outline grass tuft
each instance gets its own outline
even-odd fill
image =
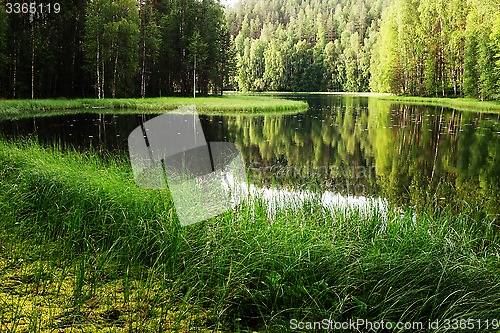
[[[471,211],[455,215],[447,210],[416,213],[410,209],[389,209],[384,222],[375,211],[369,215],[354,211],[334,214],[325,211],[314,202],[307,202],[294,213],[277,211],[272,221],[268,217],[264,203],[258,200],[244,204],[215,218],[184,228],[180,228],[168,191],[143,190],[135,186],[128,161],[124,158],[101,159],[92,151],[86,154],[59,147],[45,148],[33,142],[15,143],[0,141],[0,277],[0,331],[19,332],[47,332],[66,329],[89,331],[217,331],[226,332],[263,331],[290,332],[290,320],[308,321],[357,319],[393,321],[433,321],[499,318],[500,295],[500,252],[497,221],[473,219]]]

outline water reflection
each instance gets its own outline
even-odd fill
[[[344,195],[382,196],[397,204],[410,204],[418,208],[433,205],[454,207],[456,211],[475,208],[498,217],[500,198],[500,134],[500,116],[460,112],[436,107],[397,105],[374,99],[365,99],[341,100],[338,105],[334,103],[336,99],[332,98],[329,105],[318,108],[311,108],[307,114],[290,117],[266,117],[258,119],[241,117],[228,117],[225,122],[229,129],[229,140],[239,144],[247,162],[256,172],[250,172],[252,183],[276,187],[313,188],[320,192],[325,190]],[[338,170],[367,170],[364,172],[338,172]]]
[[[344,216],[354,213],[361,216],[378,217],[382,228],[384,227],[387,221],[388,204],[387,200],[377,197],[372,198],[363,196],[344,196],[339,193],[328,191],[322,193],[303,190],[290,190],[275,188],[258,187],[252,184],[247,187],[247,191],[244,193],[251,203],[261,199],[265,204],[267,216],[271,221],[275,220],[278,213],[295,214],[302,210],[310,203],[314,203],[313,207],[319,204],[323,211],[323,214],[328,214],[333,217]]]
[[[409,204],[417,208],[429,205],[452,206],[457,212],[473,207],[496,216],[500,216],[500,115],[460,112],[444,108],[401,105],[366,97],[319,95],[295,98],[306,98],[311,108],[304,114],[277,116],[200,116],[207,141],[226,141],[236,143],[242,153],[250,183],[257,187],[271,189],[270,195],[282,195],[271,191],[289,191],[291,196],[300,197],[302,193],[330,193],[347,198],[371,199],[379,197],[399,205]],[[0,129],[6,136],[37,135],[40,141],[49,143],[59,141],[83,149],[93,146],[105,151],[126,154],[126,139],[129,133],[142,122],[154,116],[120,115],[77,115],[77,116],[20,120],[12,122],[0,121]]]
[[[130,114],[93,114],[81,113],[79,114],[49,117],[39,117],[25,119],[9,120],[4,120],[0,121],[0,132],[4,137],[11,138],[25,138],[36,137],[41,144],[52,145],[58,142],[63,148],[72,147],[78,150],[87,150],[91,147],[96,150],[102,152],[109,152],[117,154],[125,154],[127,150],[127,139],[130,132],[140,124],[154,117],[156,115]]]

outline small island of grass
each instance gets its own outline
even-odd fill
[[[32,116],[45,116],[70,113],[95,112],[103,113],[112,112],[134,112],[139,110],[143,113],[150,113],[175,109],[187,105],[194,105],[199,113],[234,113],[238,114],[281,113],[295,113],[307,110],[308,103],[301,101],[282,99],[265,96],[253,96],[233,94],[232,95],[205,97],[169,97],[137,99],[133,98],[113,99],[46,99],[24,100],[8,100],[0,101],[0,118],[20,118]]]

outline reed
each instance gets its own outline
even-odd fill
[[[278,210],[270,221],[263,200],[255,199],[212,219],[183,228],[179,226],[168,191],[143,190],[135,186],[129,164],[125,157],[102,158],[92,151],[82,154],[65,147],[43,147],[33,142],[0,142],[0,331],[17,332],[48,332],[60,329],[119,332],[136,331],[197,331],[244,332],[257,331],[284,332],[292,330],[290,320],[309,321],[359,319],[426,323],[437,320],[444,326],[446,320],[490,320],[500,317],[500,278],[498,274],[500,253],[497,221],[481,217],[473,211],[453,215],[450,210],[428,209],[417,213],[410,208],[391,207],[383,214],[375,208],[369,215],[355,210],[330,212],[313,201],[303,202],[299,208]]]

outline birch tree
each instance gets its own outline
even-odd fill
[[[138,69],[139,18],[137,5],[135,0],[116,0],[112,1],[102,0],[90,0],[86,9],[85,34],[83,47],[88,70],[94,79],[97,98],[104,98],[108,92],[114,97],[121,93],[131,93],[130,89],[132,81]]]

